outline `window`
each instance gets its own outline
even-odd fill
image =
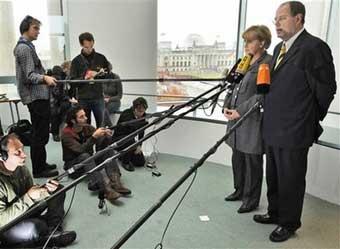
[[[16,42],[20,36],[19,29],[19,25],[26,15],[30,15],[36,18],[42,22],[40,33],[38,40],[33,42],[39,57],[40,58],[45,69],[50,68],[55,65],[60,64],[64,61],[64,51],[65,43],[62,17],[61,13],[60,0],[39,0],[31,1],[9,0],[7,1],[0,1],[0,18],[3,29],[3,33],[0,38],[1,43],[0,52],[2,58],[6,58],[6,60],[0,60],[0,76],[11,76],[15,75],[15,64],[13,52]]]
[[[182,54],[179,59],[189,61],[180,64],[176,63],[179,70],[172,71],[166,68],[164,64],[158,64],[158,73],[160,77],[177,78],[186,78],[190,77],[199,78],[220,78],[226,66],[220,61],[224,58],[235,61],[238,19],[239,0],[165,0],[158,0],[158,56],[161,58],[169,54],[169,50],[165,50],[160,45],[165,43],[170,44],[170,55],[179,52]],[[176,82],[161,82],[158,86],[158,94],[167,95],[165,94],[183,96],[196,96],[209,89],[218,82]],[[170,102],[168,97],[164,97],[158,99],[158,104],[163,106]],[[186,101],[187,99],[176,98],[177,101]],[[197,111],[197,115],[204,115],[202,111]],[[176,12],[176,19],[171,18]],[[223,118],[219,111],[218,118]],[[190,12],[190,18],[187,17]]]
[[[256,0],[247,0],[247,10],[246,27],[256,24],[260,24],[265,25],[271,30],[272,36],[272,44],[268,52],[272,54],[272,52],[276,44],[278,44],[281,40],[276,36],[275,26],[273,22],[275,15],[276,10],[283,1],[281,0],[265,0],[261,1],[261,15],[259,15],[258,10],[258,6],[259,2]],[[305,27],[309,32],[325,40],[327,40],[325,36],[327,31],[329,15],[329,12],[331,0],[318,1],[304,0],[300,0],[305,6],[306,10],[306,14]]]

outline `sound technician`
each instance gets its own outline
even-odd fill
[[[23,149],[23,145],[13,132],[12,134],[5,136],[0,139],[0,226],[5,225],[26,211],[35,203],[48,196],[52,192],[58,189],[59,183],[55,181],[51,181],[45,184],[45,188],[37,185],[33,185],[33,181],[28,169],[24,166],[26,155]],[[0,248],[6,248],[12,247],[19,248],[23,248],[40,246],[44,244],[52,231],[59,225],[64,215],[64,207],[65,193],[59,195],[47,203],[47,214],[41,215],[43,210],[37,211],[37,214],[18,223],[5,232],[0,237]],[[72,243],[76,238],[76,233],[73,231],[64,231],[60,225],[57,230],[51,238],[50,245],[61,246],[66,246]]]
[[[261,128],[261,124],[262,116],[259,110],[248,117],[237,130],[230,135],[226,142],[232,149],[232,166],[235,191],[224,199],[230,201],[242,200],[242,204],[238,210],[238,213],[244,213],[252,211],[258,207],[260,199],[263,174],[263,146]],[[243,79],[234,89],[232,95],[226,97],[224,107],[224,115],[228,120],[227,132],[234,124],[243,115],[254,105],[257,100],[256,91],[256,84],[257,72],[260,64],[270,62],[271,56],[265,51],[271,45],[271,33],[267,26],[259,25],[249,27],[242,35],[245,43],[245,55],[252,55],[250,66]],[[231,102],[231,106],[226,105]]]
[[[33,177],[50,177],[58,175],[55,164],[50,165],[46,161],[46,149],[45,147],[49,139],[50,113],[50,87],[55,86],[56,84],[56,78],[45,75],[45,71],[37,54],[32,41],[37,40],[40,30],[41,22],[31,16],[26,16],[22,21],[20,25],[20,33],[21,35],[14,50],[16,69],[16,79],[18,92],[23,104],[28,106],[30,117],[32,124],[32,140],[30,153],[32,162]]]

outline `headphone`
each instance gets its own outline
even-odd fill
[[[7,146],[8,142],[8,135],[5,135],[0,138],[0,158],[4,161],[6,161],[8,158],[8,150]]]
[[[21,36],[24,32],[25,32],[29,30],[30,25],[32,24],[35,19],[36,21],[36,19],[29,15],[27,15],[22,21],[19,28]]]

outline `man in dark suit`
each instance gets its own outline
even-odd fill
[[[287,240],[301,225],[301,217],[305,188],[305,178],[307,167],[307,157],[309,148],[318,138],[322,131],[319,121],[323,120],[336,91],[335,71],[331,51],[327,44],[318,38],[311,35],[304,29],[305,7],[300,1],[290,1],[280,5],[276,12],[275,23],[277,34],[283,41],[275,47],[272,63],[271,74],[272,79],[271,90],[265,98],[263,124],[263,134],[267,164],[266,169],[268,208],[268,213],[263,215],[255,215],[254,220],[259,223],[272,224],[278,224],[277,228],[270,234],[270,241],[279,242]]]

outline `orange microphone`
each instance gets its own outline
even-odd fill
[[[258,71],[257,80],[257,93],[260,94],[266,94],[269,92],[270,84],[270,72],[269,65],[267,64],[260,64]]]

